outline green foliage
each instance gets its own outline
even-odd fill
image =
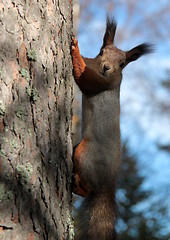
[[[131,155],[127,148],[124,144],[122,154],[122,162],[119,177],[117,194],[118,212],[119,219],[118,222],[118,239],[121,240],[169,240],[170,236],[163,235],[162,231],[164,227],[161,223],[167,216],[167,209],[161,203],[157,203],[153,205],[150,204],[150,199],[152,195],[152,191],[147,191],[143,189],[143,185],[145,178],[139,174],[140,170],[138,166],[136,157]],[[80,219],[81,214],[84,214],[80,208],[76,206],[80,204],[81,199],[75,196],[75,209],[79,209],[73,212],[76,231],[76,234],[78,237],[79,231],[77,228],[78,223]],[[143,202],[146,206],[141,209],[140,207]]]
[[[140,175],[137,163],[135,156],[130,155],[127,149],[126,144],[123,147],[122,161],[119,183],[119,188],[117,193],[118,200],[118,204],[120,228],[119,234],[119,240],[164,240],[170,239],[166,236],[161,235],[161,231],[163,227],[160,221],[165,218],[166,211],[164,207],[157,203],[156,206],[150,206],[149,200],[152,195],[150,191],[145,191],[142,187],[144,181],[144,177]],[[142,203],[145,203],[145,207],[141,209],[138,205]]]
[[[162,84],[165,88],[170,89],[170,80],[166,80],[162,82]]]
[[[167,78],[162,81],[162,86],[168,90],[170,90],[170,80],[169,76],[170,74],[170,70],[168,70],[167,73]]]

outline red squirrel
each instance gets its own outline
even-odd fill
[[[108,17],[107,20],[105,34],[103,40],[103,44],[98,55],[94,58],[83,58],[80,54],[77,40],[73,36],[72,45],[72,52],[74,77],[77,84],[82,92],[82,141],[75,147],[73,156],[74,172],[74,183],[73,192],[85,198],[82,206],[84,210],[82,215],[79,240],[116,240],[116,235],[115,225],[116,223],[116,209],[115,192],[116,178],[119,168],[121,155],[120,128],[120,101],[119,97],[120,93],[120,86],[122,78],[122,71],[127,64],[136,60],[143,55],[152,52],[152,45],[145,43],[138,46],[126,52],[119,49],[113,45],[116,29],[116,24],[115,20]]]

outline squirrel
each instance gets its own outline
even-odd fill
[[[77,38],[73,37],[72,42],[72,54],[73,70],[75,81],[82,93],[82,141],[74,148],[73,155],[74,175],[73,192],[85,198],[82,204],[83,210],[81,225],[79,240],[115,240],[117,235],[115,230],[116,220],[116,202],[115,198],[116,182],[120,164],[121,154],[120,127],[120,86],[122,78],[122,71],[128,63],[136,60],[140,57],[153,51],[152,45],[147,43],[139,45],[129,51],[123,51],[114,46],[114,39],[117,25],[114,18],[107,17],[106,25],[106,29],[103,40],[103,44],[98,55],[94,58],[85,58],[80,55]]]

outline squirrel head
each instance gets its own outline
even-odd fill
[[[143,55],[153,52],[153,45],[146,43],[144,43],[135,47],[128,51],[125,51],[121,50],[114,46],[114,39],[117,25],[115,20],[108,17],[107,18],[106,29],[105,34],[103,40],[103,44],[101,48],[99,53],[96,58],[98,60],[100,67],[99,72],[105,77],[111,80],[115,79],[115,82],[120,83],[122,78],[122,70],[131,62],[136,60],[142,56]]]

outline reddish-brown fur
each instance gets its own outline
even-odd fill
[[[88,138],[86,138],[81,141],[81,142],[77,147],[74,153],[74,160],[75,180],[73,191],[74,193],[83,197],[87,197],[89,195],[89,191],[86,186],[86,184],[81,178],[81,174],[79,168],[80,170],[79,166],[83,163],[80,161],[82,161],[81,157],[86,150],[86,145],[88,141]]]
[[[94,58],[85,58],[80,55],[77,39],[73,38],[72,48],[74,76],[76,82],[83,94],[82,109],[82,140],[75,148],[73,159],[74,163],[74,183],[73,192],[86,198],[82,205],[83,212],[81,218],[81,232],[77,240],[116,240],[116,234],[115,228],[116,220],[116,211],[115,190],[116,178],[120,163],[120,128],[119,124],[120,106],[119,94],[123,68],[129,63],[136,60],[143,55],[151,52],[153,48],[148,44],[142,44],[126,52],[116,48],[113,44],[116,28],[116,22],[107,18],[107,24],[102,46],[99,54]]]
[[[81,56],[79,50],[78,46],[78,42],[74,37],[72,40],[73,44],[72,51],[73,60],[74,72],[75,79],[78,79],[76,80],[80,79],[80,78],[82,74],[85,70],[86,65]],[[78,85],[78,83],[81,84],[79,80],[77,83]]]

